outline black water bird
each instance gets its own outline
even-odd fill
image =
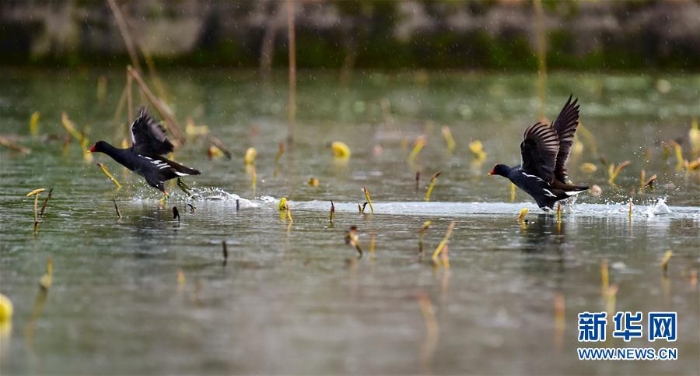
[[[149,185],[167,194],[164,187],[164,181],[183,176],[201,174],[198,170],[187,167],[161,156],[174,151],[174,146],[167,138],[164,128],[149,115],[143,107],[138,116],[131,126],[132,146],[125,149],[116,148],[105,141],[97,141],[88,151],[93,152],[103,152],[119,163],[130,170],[144,177]]]
[[[579,121],[579,106],[576,99],[572,101],[571,95],[568,100],[551,126],[540,122],[526,128],[523,135],[523,140],[520,145],[521,151],[521,165],[511,167],[501,164],[495,165],[489,175],[498,175],[508,178],[517,186],[533,197],[540,208],[544,210],[552,209],[556,202],[578,194],[588,189],[588,186],[578,186],[570,184],[565,166],[570,153],[573,140]]]

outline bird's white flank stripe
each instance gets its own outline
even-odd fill
[[[534,178],[538,180],[539,181],[544,181],[543,179],[537,176],[528,174],[524,172],[520,172],[525,176],[530,178]]]
[[[158,160],[153,160],[149,158],[150,162],[160,169],[164,169],[169,167],[170,166],[166,163],[162,161]]]
[[[546,189],[542,189],[544,190],[545,193],[546,191],[546,196],[552,197],[556,198],[557,196],[553,194],[550,190]]]
[[[568,196],[573,196],[581,193],[585,191],[586,190],[582,190],[578,191],[565,191],[565,194]]]

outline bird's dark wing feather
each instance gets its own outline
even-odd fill
[[[525,173],[537,176],[549,183],[553,179],[557,155],[559,151],[559,141],[556,131],[551,127],[542,123],[537,123],[525,129],[522,144],[521,142],[522,169]]]
[[[567,179],[567,171],[565,165],[569,157],[575,134],[579,121],[579,106],[576,99],[573,100],[571,95],[552,125],[558,136],[559,140],[559,150],[556,159],[556,163],[554,171],[555,177],[560,181],[566,183]]]
[[[148,156],[156,156],[166,154],[172,152],[174,148],[173,144],[167,139],[164,128],[151,117],[143,107],[137,118],[131,126],[132,139],[133,143],[133,150],[141,155]]]

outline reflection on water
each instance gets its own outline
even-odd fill
[[[535,220],[529,220],[527,224],[522,228],[521,233],[523,240],[521,246],[522,252],[538,252],[547,253],[561,257],[565,247],[567,238],[566,229],[567,223],[557,221],[556,215],[546,214],[538,214]]]
[[[685,137],[698,97],[696,76],[669,77],[673,90],[663,95],[654,91],[653,78],[551,75],[551,114],[571,91],[580,97],[583,121],[597,139],[596,146],[609,162],[633,161],[611,186],[603,167],[590,175],[579,170],[580,163],[600,160],[586,141],[580,154],[572,157],[571,178],[603,187],[602,197],[583,196],[558,220],[554,213],[545,214],[520,190],[511,204],[508,184],[485,176],[495,160],[517,162],[519,137],[533,119],[534,81],[530,76],[436,75],[423,87],[402,74],[381,81],[363,80],[339,89],[330,76],[300,77],[297,147],[275,162],[279,142],[284,139],[285,100],[284,79],[262,89],[252,75],[224,79],[215,73],[195,74],[187,80],[168,78],[177,114],[207,125],[230,148],[234,158],[206,160],[207,140],[194,137],[178,150],[177,160],[201,169],[203,175],[187,178],[195,197],[176,192],[166,203],[140,180],[103,157],[86,164],[77,145],[62,146],[60,112],[67,111],[81,129],[89,127],[89,136],[119,140],[124,130],[111,121],[121,90],[122,74],[109,75],[110,89],[105,105],[94,106],[94,77],[84,75],[63,79],[14,73],[0,77],[0,130],[33,150],[28,156],[0,149],[0,290],[14,301],[15,311],[10,339],[0,336],[0,373],[174,374],[390,374],[401,373],[472,374],[697,374],[700,321],[697,281],[700,211],[697,206],[698,174],[675,171],[675,160],[664,160],[660,141]],[[679,339],[674,344],[608,341],[604,347],[679,347],[678,362],[581,362],[576,358],[578,312],[610,310],[637,311],[669,310],[679,312]],[[39,186],[55,189],[36,237],[33,232],[32,202],[23,195]],[[449,243],[449,268],[434,268],[429,257],[453,220],[456,224]],[[374,235],[375,255],[356,260],[357,251],[343,242],[346,229],[357,225],[359,241],[366,251]],[[54,259],[53,285],[38,304],[37,293],[48,255]],[[30,113],[41,110],[40,133],[57,135],[50,141],[29,137],[26,125]],[[332,159],[328,143],[341,139],[352,148],[352,158],[340,164]],[[637,193],[641,168],[659,175],[656,190]],[[241,159],[249,146],[257,149],[255,189]],[[106,163],[125,187],[117,192],[93,164]],[[406,161],[414,140],[423,133],[429,141],[411,165]],[[364,202],[363,186],[371,191],[375,214],[360,214],[356,206]],[[487,154],[486,161],[475,161],[466,145],[480,139]],[[446,152],[440,126],[449,126],[458,147]],[[418,231],[426,220],[433,221],[423,238],[425,256],[418,255]],[[442,170],[429,202],[423,201],[430,175]],[[277,204],[282,197],[288,198],[294,221],[280,215]],[[665,277],[659,265],[665,251],[674,250]],[[527,225],[516,221],[522,207],[530,208]],[[228,245],[228,262],[223,266],[222,241]],[[335,221],[329,221],[330,200],[335,203]],[[601,274],[604,263],[609,265],[606,287]],[[118,203],[123,218],[117,219],[112,199]],[[180,220],[173,219],[172,206],[179,208]],[[308,185],[310,177],[318,178],[318,186]],[[668,212],[657,202],[665,197]],[[628,199],[635,205],[630,217]],[[416,189],[416,171],[422,176]]]

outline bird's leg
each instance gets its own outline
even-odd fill
[[[161,205],[163,205],[168,202],[167,201],[169,196],[169,192],[168,194],[167,190],[163,190],[164,196],[159,200]]]
[[[177,181],[177,185],[185,194],[191,198],[192,196],[192,194],[188,185],[182,180],[178,176]]]

